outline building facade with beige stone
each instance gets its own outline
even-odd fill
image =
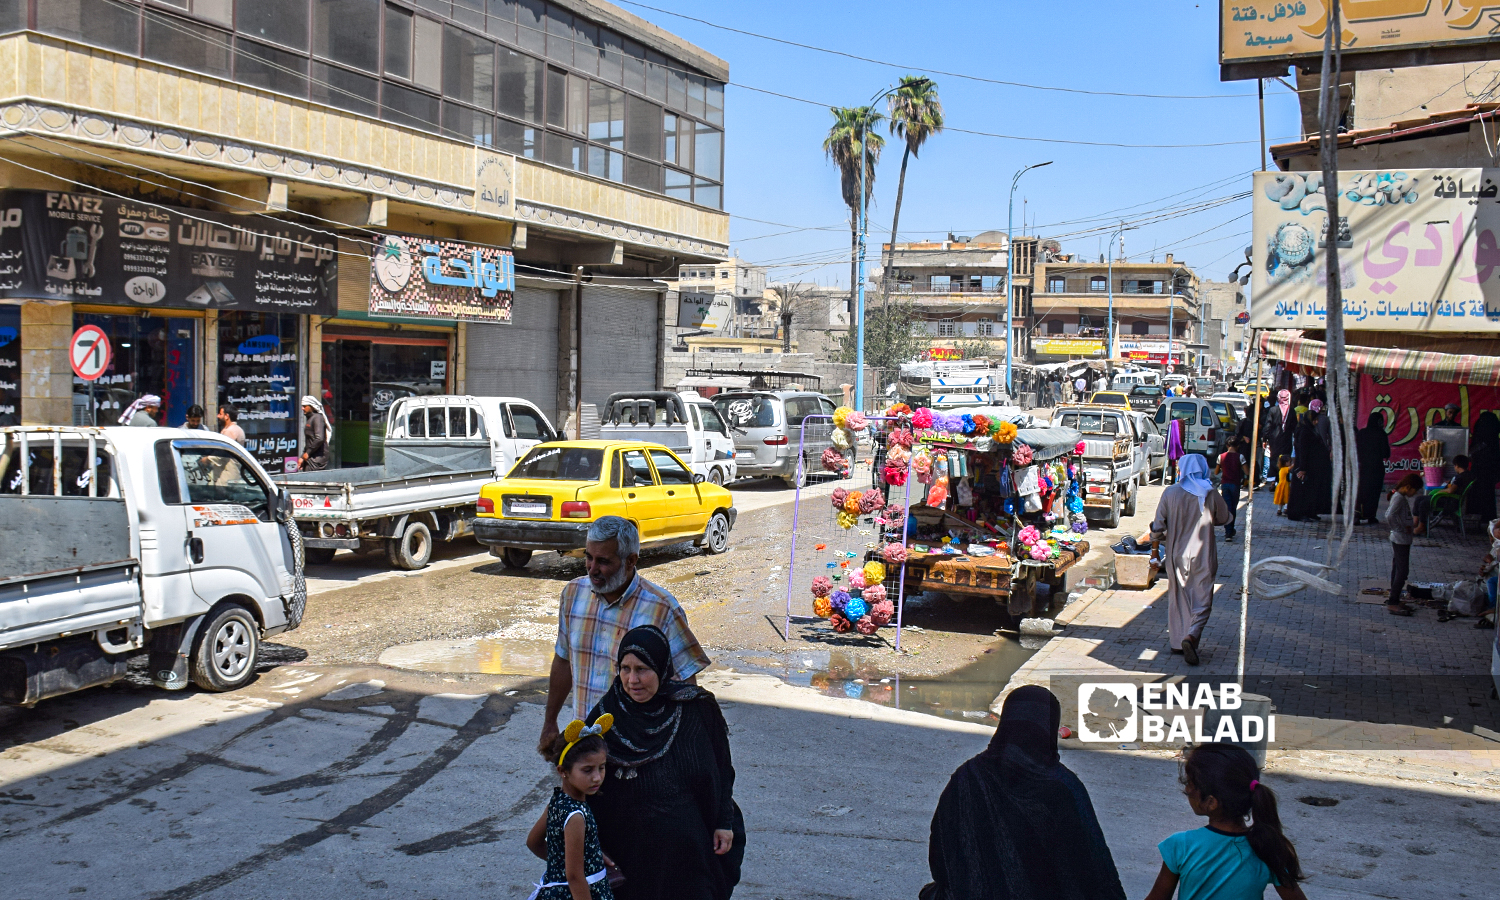
[[[256,453],[274,472],[297,456],[300,395],[321,396],[334,426],[337,463],[379,462],[385,410],[403,395],[443,392],[518,395],[535,402],[561,425],[580,404],[599,404],[614,389],[660,387],[667,285],[682,265],[727,257],[728,217],[722,210],[725,62],[622,10],[597,0],[10,0],[0,3],[0,226],[0,313],[0,424],[111,423],[144,392],[163,397],[162,424],[179,425],[191,405],[236,405]],[[112,358],[92,397],[71,368],[67,347],[74,330],[91,323],[110,337]]]

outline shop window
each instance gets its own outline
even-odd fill
[[[305,0],[257,0],[253,2],[239,4],[238,17],[234,24],[238,33],[303,51],[308,50],[308,5]]]
[[[144,46],[142,56],[161,63],[220,77],[228,77],[230,70],[230,39],[226,33],[148,9],[145,13]]]
[[[324,58],[369,72],[378,72],[379,36],[381,13],[380,0],[313,0],[312,48],[314,53]]]
[[[75,378],[73,388],[73,422],[79,425],[92,424],[96,412],[98,426],[120,425],[119,416],[141,395],[151,393],[163,399],[157,421],[159,425],[179,426],[185,422],[187,409],[196,402],[197,320],[192,318],[141,317],[138,313],[121,315],[74,313],[74,329],[90,324],[98,326],[110,340],[112,351],[110,365],[94,384],[94,407],[92,413],[89,404],[89,384]]]
[[[222,311],[217,322],[219,351],[217,405],[231,405],[238,411],[238,423],[246,434],[246,448],[270,474],[285,472],[285,460],[297,457],[300,428],[299,385],[299,316],[286,314]]]

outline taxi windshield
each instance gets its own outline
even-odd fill
[[[509,477],[521,479],[540,479],[582,481],[599,481],[601,473],[604,455],[604,449],[549,446],[539,446],[532,449],[512,470]]]

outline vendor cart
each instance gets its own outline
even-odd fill
[[[1036,585],[1045,583],[1053,596],[1064,592],[1066,572],[1090,551],[1082,509],[1088,491],[1076,431],[1068,428],[1023,428],[1001,435],[963,434],[965,426],[944,429],[951,419],[942,415],[931,428],[916,428],[913,454],[919,455],[916,471],[936,467],[915,495],[907,520],[892,538],[905,542],[905,563],[888,573],[887,588],[907,594],[928,591],[992,599],[1016,619],[1044,614],[1047,605]],[[943,463],[922,464],[921,455]],[[965,412],[985,418],[982,409]],[[946,477],[945,489],[933,490]]]

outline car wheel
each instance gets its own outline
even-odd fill
[[[724,553],[728,546],[730,527],[728,517],[722,512],[715,512],[709,520],[704,535],[702,545],[707,553],[712,554]]]
[[[305,564],[325,565],[331,562],[336,552],[335,548],[326,548],[304,547]]]
[[[784,476],[782,479],[786,486],[794,489],[806,486],[808,482],[809,471],[805,461],[799,473],[795,473],[791,476]]]
[[[1121,504],[1119,492],[1117,491],[1111,493],[1111,504],[1109,514],[1104,523],[1106,528],[1114,529],[1118,527],[1121,519]]]
[[[1132,484],[1130,488],[1124,512],[1125,517],[1134,517],[1137,513],[1137,504],[1139,484]]]
[[[505,567],[511,569],[522,569],[528,564],[533,554],[533,550],[507,547],[502,550],[501,557]]]
[[[725,478],[724,472],[721,468],[715,467],[710,470],[708,481],[713,484],[723,486]]]
[[[224,603],[212,610],[197,635],[191,653],[190,673],[193,682],[202,689],[215,692],[227,692],[243,687],[253,678],[259,647],[259,625],[248,610],[236,604]]]
[[[389,542],[388,551],[391,564],[405,570],[417,570],[425,567],[430,560],[432,549],[432,540],[430,531],[426,524],[418,521],[408,523],[403,533]]]

